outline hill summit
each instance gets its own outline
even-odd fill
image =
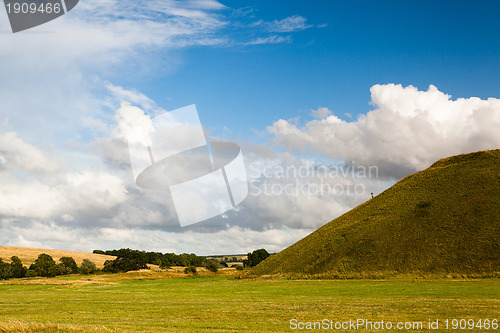
[[[382,193],[332,221],[291,246],[265,260],[251,271],[250,275],[282,275],[332,277],[360,277],[414,274],[435,274],[486,275],[500,272],[500,150],[490,150],[444,158],[425,170],[406,177]]]

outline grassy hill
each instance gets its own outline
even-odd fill
[[[74,258],[79,266],[84,259],[88,259],[95,263],[98,268],[104,267],[104,262],[107,260],[115,260],[114,256],[103,255],[99,254],[70,251],[46,249],[29,248],[19,247],[0,246],[0,257],[6,262],[10,262],[10,258],[13,256],[18,256],[22,262],[24,266],[28,267],[35,261],[39,254],[44,253],[52,256],[54,260],[58,263],[60,258],[66,256]]]
[[[406,177],[379,195],[332,221],[288,248],[268,258],[252,270],[251,275],[277,274],[332,277],[341,276],[377,276],[415,274],[435,274],[486,275],[500,272],[500,149],[455,156],[440,160],[427,169]]]

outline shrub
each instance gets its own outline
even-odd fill
[[[197,274],[197,271],[196,266],[189,266],[185,268],[184,273],[187,274],[191,273],[193,274]]]
[[[208,270],[215,273],[218,271],[218,267],[219,265],[216,261],[212,260],[206,260],[204,267]]]
[[[31,269],[27,270],[27,271],[25,276],[28,277],[34,277],[38,276],[37,272],[35,270]]]
[[[48,277],[50,273],[49,272],[52,267],[56,265],[55,261],[53,259],[50,255],[43,253],[38,256],[38,257],[35,261],[30,267],[29,269],[32,270],[36,271],[37,275],[39,276]]]
[[[83,259],[83,261],[79,269],[79,273],[84,275],[93,274],[96,272],[96,267],[95,263],[94,263],[88,259]]]
[[[9,279],[11,275],[11,268],[10,264],[3,262],[3,261],[0,257],[0,279]]]
[[[259,263],[269,257],[271,255],[264,249],[257,249],[259,250],[255,250],[247,255],[248,259],[244,261],[244,265],[251,267],[258,265]]]
[[[242,271],[244,269],[242,265],[235,265],[236,270]]]
[[[22,278],[26,276],[27,268],[23,266],[21,260],[16,256],[12,256],[11,259],[11,277],[16,278]]]
[[[78,272],[78,267],[76,261],[71,257],[61,257],[60,260],[61,264],[59,265],[63,266],[61,268],[62,274],[77,274]]]

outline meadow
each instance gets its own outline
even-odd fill
[[[16,279],[0,282],[0,331],[15,332],[106,332],[114,331],[171,332],[280,332],[298,331],[290,329],[290,320],[295,319],[304,323],[326,319],[340,322],[361,319],[377,322],[381,320],[393,322],[421,321],[426,326],[429,320],[439,319],[441,329],[434,331],[444,332],[444,319],[463,319],[497,319],[500,312],[500,281],[496,279],[430,279],[338,280],[240,279],[222,272],[215,274],[203,272],[197,277],[191,277],[181,274],[145,272],[92,276],[67,276],[54,278]],[[494,331],[475,328],[469,332]],[[365,332],[381,330],[358,330]]]

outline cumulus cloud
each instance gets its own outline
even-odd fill
[[[18,137],[17,133],[13,132],[7,132],[9,133],[0,134],[0,165],[10,170],[17,171],[26,171],[36,173],[53,173],[58,171],[61,169],[61,165],[53,156],[52,158],[45,156],[51,152],[47,151],[44,151],[40,148],[32,145],[24,141]]]
[[[308,234],[313,230],[307,230],[273,229],[262,231],[255,231],[238,227],[234,227],[217,231],[210,235],[191,230],[181,234],[162,231],[155,231],[126,228],[113,228],[105,227],[88,229],[75,226],[67,226],[45,221],[27,221],[22,223],[10,221],[6,219],[0,219],[2,230],[0,234],[0,243],[7,246],[21,246],[41,248],[51,248],[91,252],[94,249],[113,249],[125,246],[142,250],[181,253],[195,253],[199,255],[222,254],[243,254],[264,247],[271,252],[276,252],[294,243]]]
[[[318,109],[314,110],[311,111],[311,116],[314,118],[319,119],[323,119],[332,114],[331,110],[325,107],[319,107]]]
[[[374,85],[370,90],[372,103],[376,108],[365,115],[360,115],[356,121],[346,122],[334,115],[321,119],[309,121],[301,127],[287,120],[278,120],[268,129],[274,136],[275,142],[292,152],[312,151],[334,159],[342,159],[364,165],[377,165],[382,175],[396,179],[415,171],[423,169],[442,157],[479,150],[498,148],[500,140],[500,100],[493,98],[482,100],[475,97],[452,100],[451,96],[439,91],[433,84],[425,91],[420,91],[413,86],[403,87],[400,84]]]

